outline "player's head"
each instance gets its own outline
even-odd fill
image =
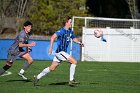
[[[71,18],[72,17],[66,16],[63,21],[63,25],[68,28],[72,28],[71,27],[72,23],[71,25],[72,22]]]
[[[24,25],[24,29],[27,33],[30,32],[30,31],[32,27],[32,23],[30,21],[26,21],[23,25]]]
[[[27,21],[22,25],[27,26],[31,25],[32,27],[32,23],[29,21]]]

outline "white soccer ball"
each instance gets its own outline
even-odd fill
[[[94,29],[94,35],[96,38],[100,38],[103,34],[103,31],[101,30],[96,29],[95,31]]]

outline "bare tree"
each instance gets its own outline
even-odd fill
[[[23,17],[27,3],[27,0],[19,0],[18,3],[19,1],[17,13],[17,18],[19,18]]]

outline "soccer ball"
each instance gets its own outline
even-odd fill
[[[94,35],[96,38],[100,38],[103,34],[103,31],[101,30],[96,29],[95,31],[94,29]]]

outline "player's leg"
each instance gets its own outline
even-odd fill
[[[49,67],[47,67],[40,72],[37,76],[34,76],[34,85],[36,85],[41,78],[50,72],[55,70],[59,65],[60,63],[58,61],[54,61],[57,60],[56,57],[55,57],[52,63]]]
[[[76,82],[74,78],[75,74],[77,61],[71,56],[67,59],[71,64],[70,69],[70,79],[69,83],[70,85],[74,84],[78,84],[80,82]]]
[[[76,63],[77,63],[75,59],[71,56],[68,58],[68,60],[71,64],[70,69],[70,81],[74,80],[75,71],[76,67]]]
[[[37,79],[40,79],[41,78],[50,72],[53,71],[58,67],[59,63],[55,61],[54,60],[50,66],[45,68],[41,73],[37,75]]]
[[[63,60],[68,60],[66,61],[70,62],[71,66],[70,67],[70,83],[79,83],[75,81],[74,78],[76,67],[77,61],[71,56],[67,53],[63,51],[62,51],[58,53],[57,52],[56,56],[58,59]]]
[[[24,79],[26,80],[27,79],[24,75],[25,71],[29,68],[33,61],[33,60],[29,53],[24,53],[24,55],[23,53],[21,57],[26,60],[26,61],[22,68],[18,74],[19,75]]]
[[[8,62],[3,66],[4,67],[0,69],[0,76],[6,72],[4,71],[7,71],[10,67],[11,69],[12,64],[11,63],[13,62]]]
[[[0,75],[4,74],[6,70],[7,71],[10,67],[11,69],[12,63],[13,65],[14,60],[16,60],[17,55],[11,54],[13,53],[9,51],[8,54],[7,59],[7,63],[3,66],[4,67],[0,69]]]

